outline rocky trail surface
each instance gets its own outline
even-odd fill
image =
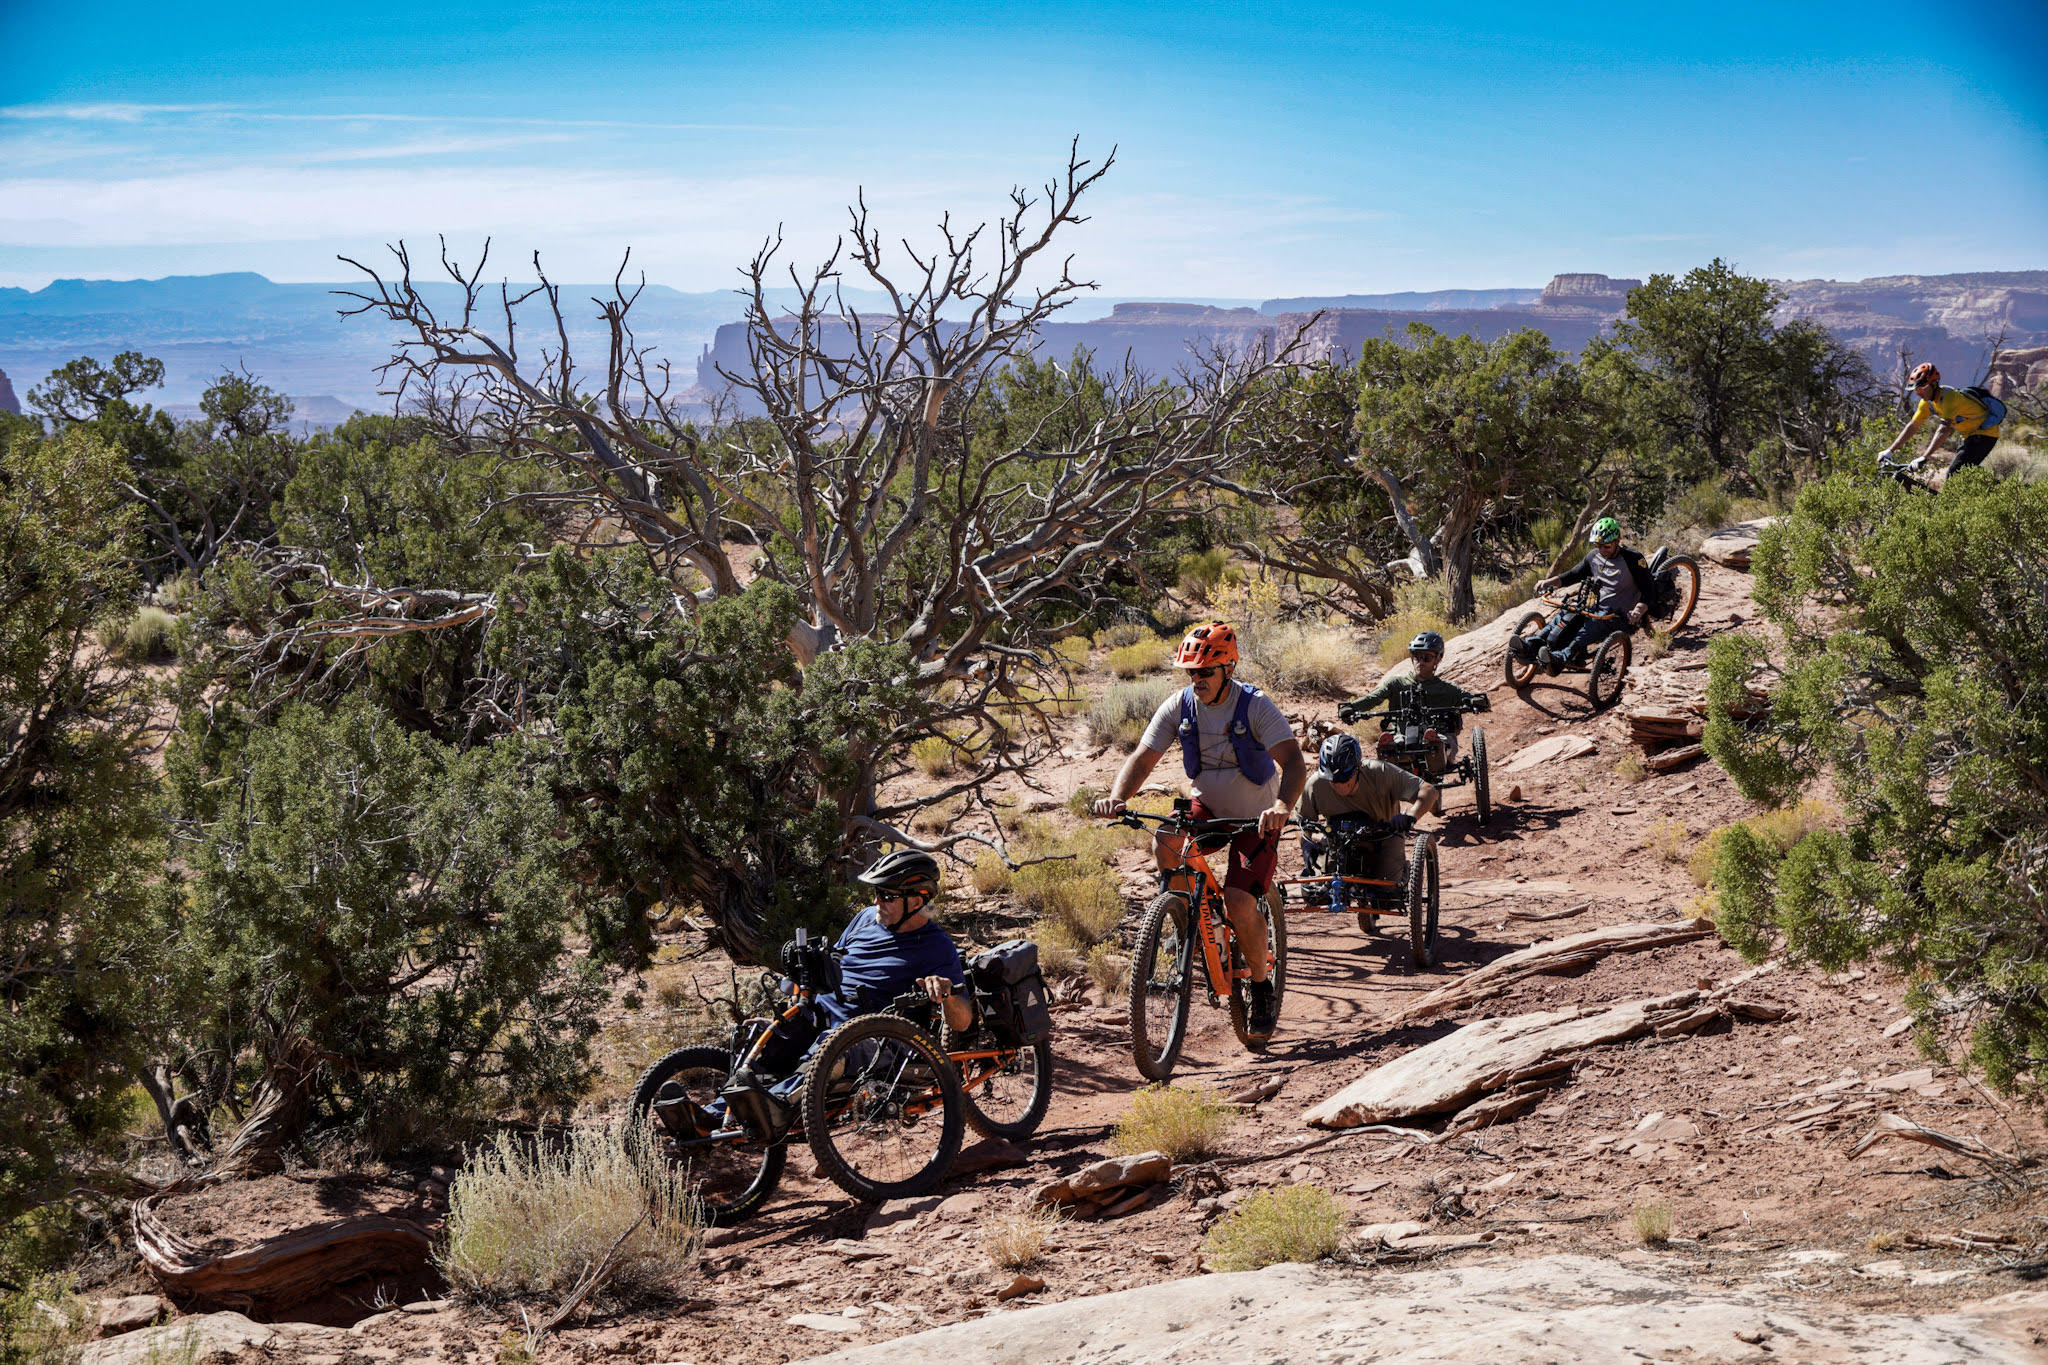
[[[1713,829],[1756,813],[1707,758],[1643,775],[1627,714],[1641,705],[1681,710],[1704,691],[1707,642],[1751,618],[1747,574],[1707,562],[1699,610],[1663,658],[1638,659],[1619,707],[1595,714],[1575,673],[1512,691],[1500,675],[1501,644],[1521,609],[1450,643],[1446,675],[1489,692],[1495,819],[1477,824],[1470,787],[1449,788],[1441,831],[1442,961],[1434,972],[1409,971],[1405,929],[1368,937],[1348,915],[1293,912],[1282,1027],[1263,1056],[1247,1054],[1198,990],[1177,1081],[1239,1097],[1243,1111],[1218,1162],[1173,1170],[1149,1197],[1063,1224],[1028,1274],[997,1269],[979,1242],[984,1221],[1112,1154],[1112,1130],[1138,1087],[1123,1000],[1086,996],[1056,1017],[1057,1090],[1046,1123],[1028,1144],[973,1144],[936,1197],[872,1209],[853,1205],[796,1150],[780,1192],[759,1218],[711,1235],[691,1298],[672,1308],[590,1316],[543,1344],[541,1357],[755,1364],[824,1356],[852,1360],[1898,1360],[2036,1359],[2047,1318],[2036,1299],[2001,1300],[2044,1272],[2038,1206],[1963,1155],[1897,1140],[1850,1152],[1887,1114],[2005,1152],[2044,1147],[2040,1123],[1916,1054],[1904,1022],[1903,981],[1878,972],[1753,971],[1714,934],[1681,932],[1704,907],[1687,861]],[[1515,1034],[1514,1016],[1550,1014],[1590,1037],[1588,1020],[1643,1001],[1644,1027],[1573,1045],[1534,1076],[1489,1087],[1491,1109],[1450,1108],[1357,1127],[1315,1112],[1368,1073],[1477,1024]],[[1202,1274],[1203,1234],[1254,1191],[1310,1182],[1338,1194],[1356,1230],[1339,1266],[1289,1266],[1224,1278]],[[263,1349],[283,1360],[493,1359],[507,1318],[430,1303],[345,1326],[276,1332]],[[1495,970],[1496,989],[1441,990],[1530,946],[1608,928],[1646,947],[1577,955],[1558,972]],[[1044,790],[1107,785],[1122,755],[1076,741]],[[1668,1205],[1674,1233],[1656,1250],[1637,1246],[1632,1215]],[[1118,855],[1133,909],[1151,894],[1141,850]],[[1309,736],[1334,725],[1334,700],[1286,706]]]

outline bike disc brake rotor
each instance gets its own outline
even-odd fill
[[[850,1168],[877,1184],[905,1181],[931,1166],[942,1144],[944,1126],[937,1092],[928,1061],[907,1046],[888,1040],[878,1040],[872,1058],[849,1075],[844,1104],[832,1121],[831,1143]]]

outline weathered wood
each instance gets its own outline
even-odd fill
[[[1703,937],[1715,931],[1711,920],[1698,919],[1674,922],[1612,925],[1533,945],[1498,959],[1420,998],[1389,1018],[1387,1024],[1395,1026],[1423,1020],[1477,1000],[1491,997],[1516,981],[1535,974],[1553,974],[1575,968],[1612,953],[1640,951]]]
[[[1702,756],[1704,752],[1702,744],[1692,744],[1679,749],[1674,749],[1645,758],[1645,766],[1655,772],[1669,772]]]
[[[1890,1111],[1878,1117],[1877,1127],[1859,1141],[1849,1154],[1851,1158],[1858,1157],[1875,1144],[1887,1138],[1896,1138],[1923,1144],[1976,1160],[1998,1171],[2010,1170],[2017,1164],[2015,1158],[1990,1147],[1975,1137],[1953,1135],[1920,1125]]]
[[[323,1223],[273,1237],[221,1254],[209,1253],[170,1230],[155,1215],[152,1198],[135,1201],[130,1220],[138,1254],[159,1283],[186,1300],[246,1307],[287,1307],[310,1299],[348,1280],[369,1273],[408,1274],[425,1266],[432,1246],[428,1233],[414,1223],[384,1216],[368,1216]]]

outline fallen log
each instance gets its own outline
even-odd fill
[[[1421,1021],[1495,994],[1517,981],[1533,975],[1564,972],[1613,953],[1641,951],[1703,937],[1715,931],[1711,920],[1697,919],[1685,921],[1612,925],[1541,943],[1504,956],[1420,998],[1384,1021],[1390,1027]]]
[[[2016,1158],[1992,1148],[1977,1138],[1945,1133],[1911,1121],[1895,1113],[1885,1112],[1878,1117],[1877,1126],[1857,1143],[1849,1154],[1852,1159],[1860,1156],[1875,1144],[1890,1137],[1930,1146],[1978,1161],[1997,1171],[2010,1171],[2019,1164]]]
[[[185,1300],[239,1307],[288,1308],[364,1274],[409,1274],[424,1268],[433,1245],[427,1232],[412,1222],[380,1215],[348,1218],[299,1229],[220,1254],[210,1253],[169,1230],[154,1214],[154,1196],[132,1204],[131,1226],[139,1256],[160,1284]]]
[[[1672,771],[1702,756],[1705,752],[1702,745],[1696,743],[1654,754],[1644,760],[1645,766],[1651,771],[1660,773]]]

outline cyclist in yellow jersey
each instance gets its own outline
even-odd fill
[[[1939,369],[1931,363],[1921,363],[1911,372],[1910,381],[1919,400],[1914,415],[1893,443],[1879,454],[1886,457],[1907,445],[1930,414],[1938,419],[1936,430],[1925,451],[1907,467],[1915,470],[1924,465],[1951,431],[1963,438],[1962,446],[1946,467],[1930,477],[1930,485],[1938,489],[1958,468],[1982,464],[1999,438],[1999,426],[1991,408],[1962,390],[1942,386]]]

